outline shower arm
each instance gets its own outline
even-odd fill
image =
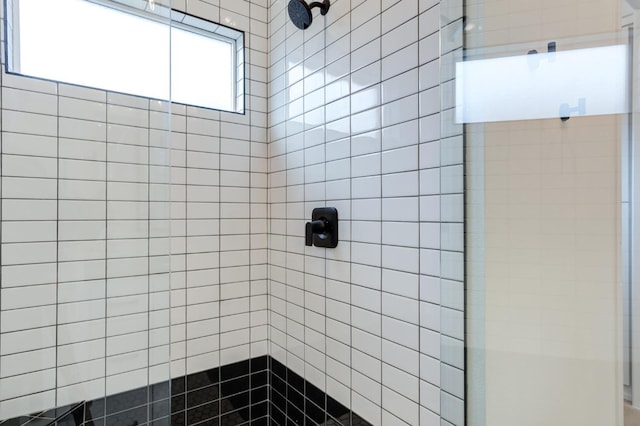
[[[323,16],[327,14],[329,9],[329,1],[325,0],[324,2],[312,2],[309,6],[310,10],[318,6],[321,10],[321,15],[323,15]]]

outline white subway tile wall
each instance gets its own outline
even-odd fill
[[[462,0],[333,0],[330,13],[303,32],[289,23],[285,0],[174,0],[171,7],[245,31],[247,114],[234,115],[11,75],[2,72],[2,276],[0,314],[0,414],[5,418],[121,391],[268,353],[373,424],[464,424],[462,129],[453,124],[453,65],[461,53]],[[303,230],[313,208],[328,205],[339,208],[341,244],[333,250],[304,247]]]
[[[333,0],[326,18],[314,11],[314,23],[305,31],[298,30],[289,20],[286,0],[271,0],[269,12],[269,112],[270,292],[270,339],[271,355],[374,425],[464,425],[463,184],[462,127],[452,124],[454,62],[462,56],[462,0]],[[340,243],[335,250],[304,246],[304,222],[310,219],[313,207],[336,206],[340,216]]]
[[[0,420],[135,388],[268,353],[267,239],[267,69],[268,9],[266,0],[173,0],[172,8],[245,31],[246,115],[237,115],[7,74],[2,66],[1,83],[1,225],[0,381]],[[4,10],[0,10],[4,30]]]

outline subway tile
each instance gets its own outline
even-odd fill
[[[3,109],[2,112],[3,132],[10,132],[36,135],[51,136],[57,135],[58,120],[55,116],[14,111]]]
[[[420,228],[417,223],[397,222],[383,222],[382,227],[382,243],[386,245],[392,245],[410,247],[418,247],[419,242]]]
[[[417,110],[418,110],[419,99],[417,95],[411,95],[383,105],[382,108],[382,126],[384,127],[391,126],[407,121],[418,118]]]
[[[382,269],[382,288],[385,292],[415,299],[419,293],[418,280],[418,275],[410,273],[387,269]]]
[[[32,264],[8,266],[2,267],[3,282],[2,284],[3,288],[47,284],[55,281],[56,263],[43,263],[41,264]]]
[[[4,378],[23,374],[27,374],[31,372],[55,368],[55,348],[47,348],[44,349],[26,352],[2,357],[0,365],[0,377]]]
[[[351,397],[353,410],[363,417],[367,421],[373,425],[378,426],[382,425],[381,412],[380,406],[369,400],[365,398],[356,392],[352,392],[352,396]]]
[[[139,127],[149,127],[149,113],[147,110],[117,105],[108,105],[107,110],[107,121],[110,123]]]
[[[6,154],[23,155],[47,157],[55,157],[57,153],[56,137],[37,135],[14,133],[3,131],[2,134],[3,153]]]
[[[96,141],[106,141],[106,126],[104,123],[60,117],[57,121],[58,133],[59,137],[85,140]]]
[[[2,298],[0,307],[4,311],[15,309],[20,309],[41,306],[52,305],[56,304],[56,290],[55,285],[50,284],[48,285],[26,286],[20,287],[6,288],[1,290],[1,294]]]
[[[4,356],[7,355],[36,350],[51,347],[55,347],[56,343],[56,333],[55,326],[52,326],[6,333],[0,334],[0,342],[2,345],[0,354]]]
[[[56,310],[54,305],[5,311],[0,312],[0,319],[2,322],[0,329],[2,333],[45,327],[55,325],[56,321]]]
[[[382,53],[383,57],[389,56],[403,48],[414,41],[418,39],[418,20],[415,14],[409,14],[409,16],[399,18],[391,14],[387,11],[383,16],[387,28],[394,28],[384,34],[382,38]],[[403,4],[410,5],[413,3],[413,8],[415,9],[416,0],[409,0]],[[393,7],[390,11],[400,10],[400,7]],[[405,22],[397,22],[407,20]],[[394,17],[396,20],[394,23]],[[408,20],[405,18],[411,18]],[[400,24],[397,26],[394,24]],[[383,66],[384,68],[384,59]]]
[[[101,90],[93,89],[80,86],[71,85],[65,84],[58,84],[59,91],[59,95],[62,97],[81,99],[95,102],[106,103],[106,93]]]
[[[2,173],[3,177],[22,177],[45,178],[57,178],[57,161],[53,158],[49,158],[32,156],[10,155],[2,155]]]
[[[106,186],[104,182],[98,181],[70,180],[58,180],[58,195],[60,199],[71,200],[104,200],[106,197]]]
[[[21,222],[2,222],[2,243],[19,243],[36,242],[55,241],[57,232],[55,222],[49,221],[36,221],[30,222],[25,221]]]
[[[386,174],[415,170],[418,168],[418,152],[417,145],[413,146],[382,152],[382,173]]]
[[[48,242],[46,243],[27,243],[3,244],[2,247],[3,265],[12,265],[38,263],[47,263],[56,261],[56,243],[52,242]]]
[[[0,391],[0,399],[5,400],[44,391],[55,388],[55,379],[56,369],[48,369],[11,377],[3,378],[4,385]]]
[[[2,176],[2,194],[4,198],[15,199],[55,199],[57,183],[55,179],[46,179],[19,177],[6,177]]]
[[[382,312],[384,315],[405,321],[415,324],[419,324],[418,305],[418,301],[404,297],[385,293],[382,296]]]
[[[68,97],[60,96],[58,101],[59,115],[65,117],[96,121],[106,121],[107,113],[106,105],[102,102],[94,102],[86,100],[72,98]]]

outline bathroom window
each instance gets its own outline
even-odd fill
[[[7,0],[7,64],[9,72],[56,81],[198,106],[240,113],[244,111],[244,36],[242,32],[169,9],[152,1],[116,0]]]

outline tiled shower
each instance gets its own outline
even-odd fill
[[[313,25],[302,32],[289,21],[286,0],[171,0],[171,8],[245,32],[245,114],[236,114],[2,73],[1,164],[0,425],[316,425],[464,425],[463,160],[462,127],[452,124],[454,63],[461,55],[462,0],[333,0],[325,18],[314,11]],[[304,230],[314,207],[337,207],[340,217],[340,242],[334,250],[305,246]]]

